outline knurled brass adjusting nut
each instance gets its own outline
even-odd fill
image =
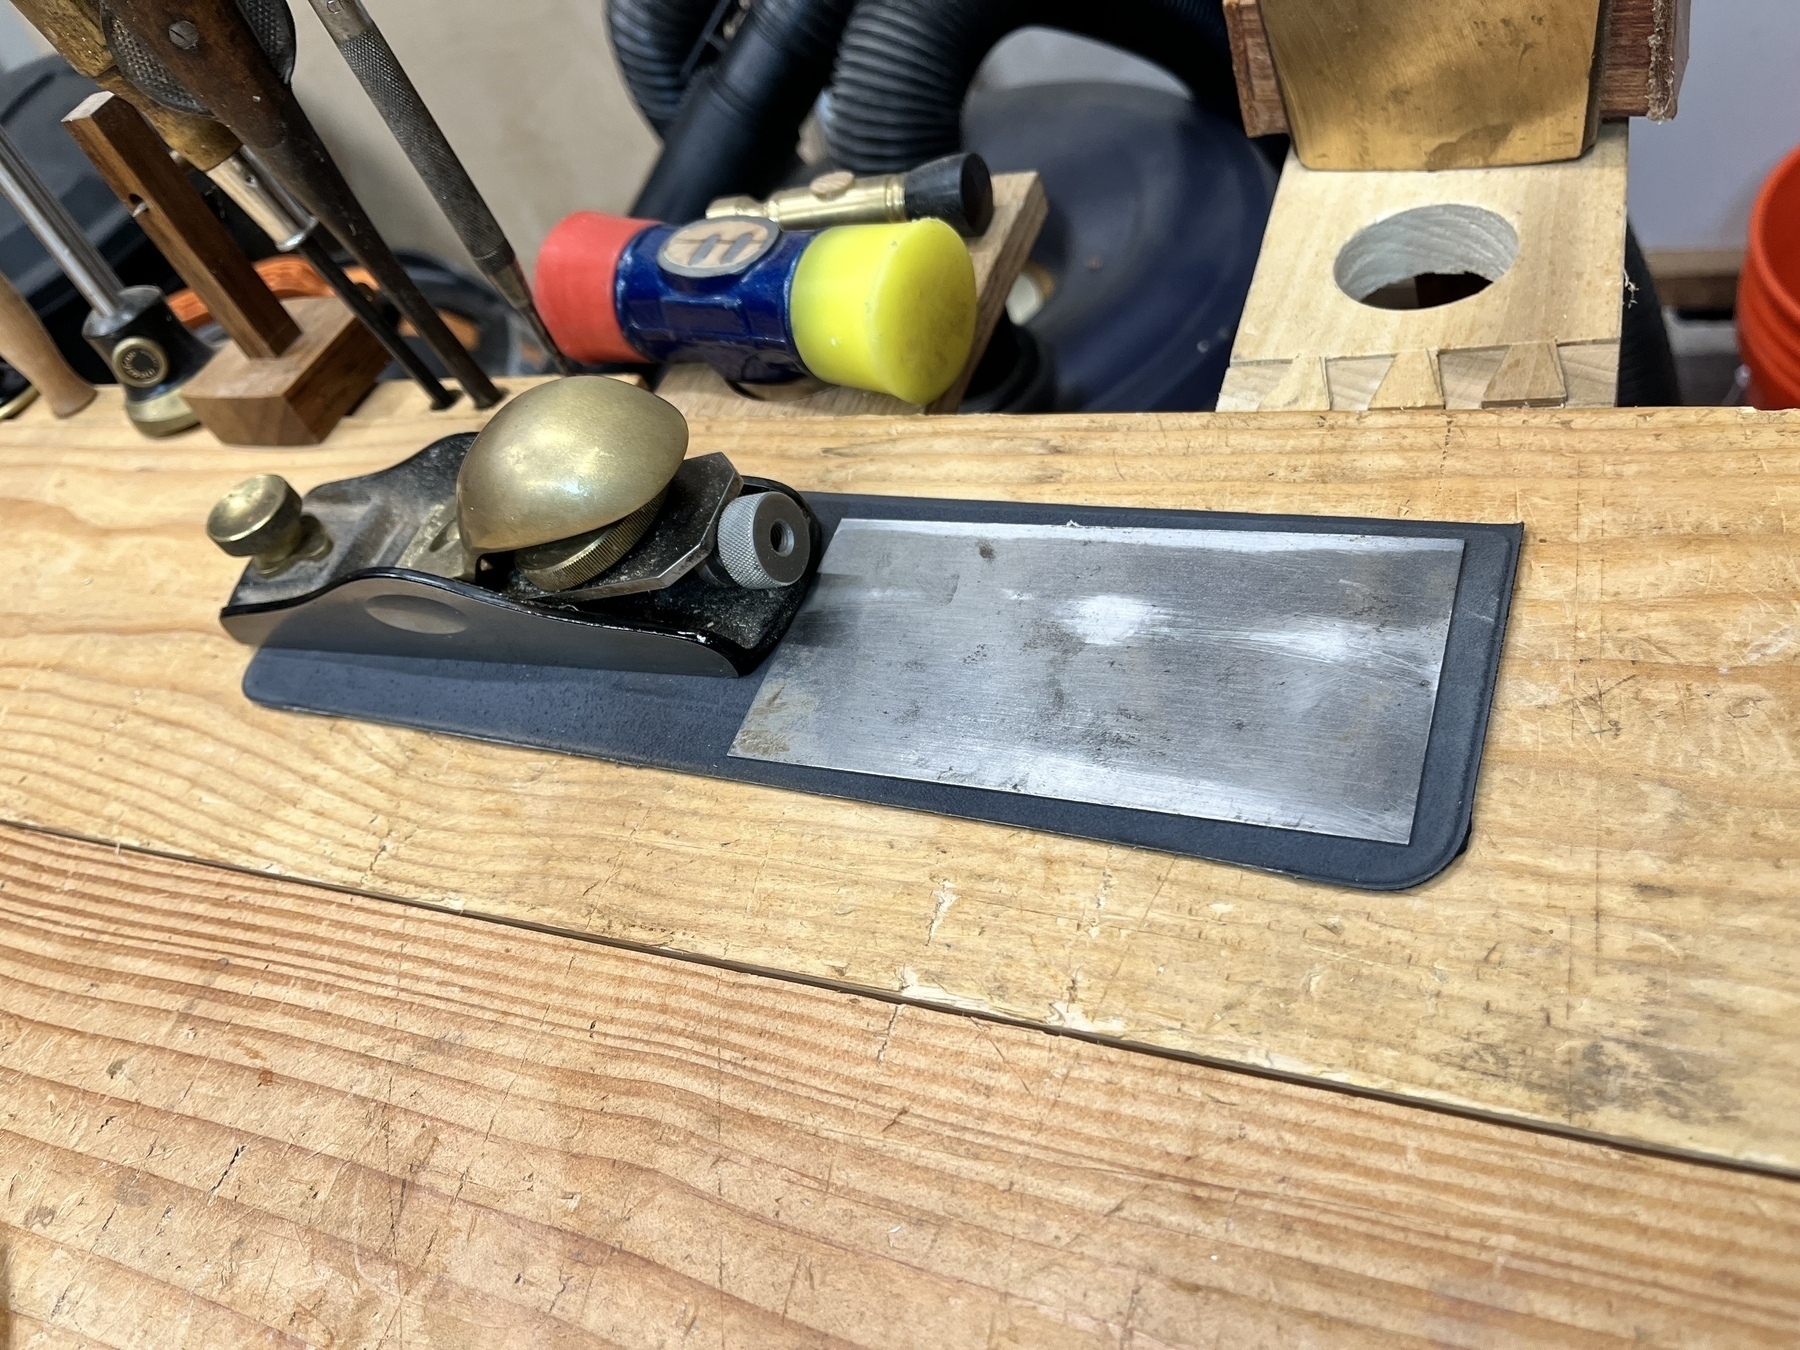
[[[207,534],[221,550],[232,556],[253,556],[274,551],[300,529],[302,514],[301,497],[286,480],[276,474],[261,474],[238,483],[216,502],[207,518]]]

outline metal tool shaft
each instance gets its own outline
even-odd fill
[[[490,407],[503,396],[456,338],[381,237],[323,145],[306,114],[267,57],[241,11],[231,0],[113,0],[111,12],[190,90],[257,155],[368,270],[466,390],[477,407]]]
[[[297,252],[306,259],[356,317],[378,339],[389,354],[425,392],[434,410],[449,406],[456,398],[434,375],[427,364],[362,290],[337,264],[325,242],[319,236],[320,225],[300,205],[288,198],[276,179],[256,167],[248,151],[240,150],[209,172],[209,176],[262,229],[282,252]]]
[[[440,382],[422,358],[364,292],[337,264],[315,230],[307,234],[296,249],[312,266],[365,327],[374,334],[388,353],[426,394],[433,409],[442,409],[455,402],[456,395]]]
[[[380,30],[359,0],[311,0],[314,10],[476,264],[512,308],[524,318],[563,374],[574,370],[549,333],[533,301],[525,274],[505,233]]]
[[[392,323],[338,268],[324,244],[302,247],[317,223],[300,206],[278,198],[280,185],[248,164],[236,135],[211,118],[162,106],[135,85],[117,68],[96,8],[86,0],[20,0],[16,7],[75,69],[131,103],[148,120],[169,147],[194,167],[203,170],[283,252],[300,251],[372,334],[425,392],[434,408],[443,408],[455,400]]]
[[[88,303],[92,311],[83,322],[82,332],[125,388],[125,411],[140,431],[151,436],[169,435],[194,425],[198,418],[180,390],[212,357],[212,349],[189,332],[170,311],[161,293],[153,286],[125,288],[56,196],[47,188],[4,131],[0,129],[0,189]]]
[[[206,174],[269,238],[280,252],[294,251],[303,239],[316,225],[316,220],[289,200],[267,176],[260,173],[241,147]]]
[[[0,190],[95,312],[107,319],[120,313],[124,286],[56,196],[50,192],[4,131],[0,129]]]

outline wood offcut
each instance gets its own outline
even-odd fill
[[[220,350],[182,391],[207,430],[226,444],[252,446],[310,446],[322,442],[345,414],[364,397],[389,359],[383,346],[335,296],[301,298],[281,303],[302,333],[298,341],[276,358],[256,361],[230,345]]]
[[[1734,310],[1738,283],[1744,256],[1743,247],[1720,249],[1680,249],[1646,250],[1645,257],[1661,303],[1679,309],[1728,314]]]

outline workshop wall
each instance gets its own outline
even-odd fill
[[[604,4],[573,0],[509,0],[499,7],[479,0],[367,0],[368,6],[530,269],[544,235],[567,213],[584,208],[621,212],[628,206],[656,153],[657,141],[628,98],[610,53]],[[464,256],[456,239],[306,2],[295,3],[300,42],[295,84],[300,97],[390,242],[460,259]]]
[[[50,52],[50,47],[10,4],[0,3],[0,69],[10,70]]]
[[[1675,119],[1666,123],[1633,121],[1628,207],[1642,246],[1648,250],[1728,249],[1743,246],[1751,203],[1763,179],[1786,152],[1800,142],[1800,81],[1795,81],[1795,59],[1800,53],[1800,4],[1794,0],[1695,0],[1691,14],[1690,56]]]

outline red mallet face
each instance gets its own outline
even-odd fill
[[[613,293],[618,260],[630,241],[655,222],[585,211],[566,216],[547,236],[538,255],[534,285],[536,303],[553,338],[570,359],[585,364],[612,362],[639,363],[647,359],[628,342],[619,324]]]

